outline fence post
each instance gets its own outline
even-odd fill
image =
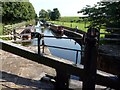
[[[55,90],[63,90],[61,89],[66,90],[68,90],[69,86],[69,83],[70,75],[65,72],[64,72],[61,70],[56,70],[56,77]]]
[[[99,32],[99,30],[95,28],[89,28],[87,34],[86,33],[85,46],[85,51],[84,55],[85,53],[84,62],[84,73],[83,86],[83,90],[89,90],[87,89],[95,90],[96,75],[96,65],[97,61],[98,49],[98,42],[99,38],[98,40]]]
[[[42,53],[44,53],[44,44],[45,46],[44,41],[44,35],[42,35],[42,50],[43,48]]]
[[[78,61],[78,49],[76,52],[76,65]]]
[[[81,45],[81,60],[80,64],[83,64],[84,62],[84,47],[85,46]]]
[[[34,39],[32,38],[37,38],[38,40],[38,44],[37,42],[38,46],[38,54],[40,54],[40,50],[41,52],[40,47],[40,41],[42,37],[42,35],[40,33],[36,32],[31,32],[31,38]]]
[[[39,55],[41,50],[40,49],[40,43],[41,35],[38,33],[37,32],[38,36],[38,53]]]
[[[14,42],[16,39],[16,30],[14,28],[13,30]]]

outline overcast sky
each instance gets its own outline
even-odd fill
[[[61,16],[80,16],[80,14],[76,14],[78,13],[76,12],[80,10],[87,5],[93,5],[100,1],[101,0],[29,0],[33,5],[37,14],[39,14],[39,12],[41,9],[48,10],[48,9],[53,10],[53,8],[58,8],[59,12],[60,10]]]

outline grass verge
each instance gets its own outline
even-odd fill
[[[0,35],[4,34],[3,33],[3,26],[1,22],[0,24]]]

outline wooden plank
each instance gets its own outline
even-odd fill
[[[120,38],[102,38],[99,40],[104,40],[108,41],[106,40],[111,41],[118,41],[119,43],[120,39]]]
[[[16,40],[11,42],[16,43],[18,43],[23,42],[21,43],[26,42],[31,42],[33,40]]]
[[[75,32],[76,31],[72,31],[65,29],[64,30],[64,31],[74,34],[80,37],[83,37],[83,34]]]
[[[13,37],[13,35],[0,35],[1,38],[6,37]]]
[[[112,30],[110,29],[114,30],[112,29],[116,30],[120,30],[120,28],[115,28],[109,27],[105,29],[109,29]]]
[[[25,34],[15,34],[12,36],[22,36],[27,35],[31,35],[31,33],[27,33]]]
[[[30,27],[25,27],[15,28],[16,30],[20,29],[24,30],[22,29],[40,29],[42,27],[37,27],[34,26]]]
[[[64,26],[63,26],[66,30],[70,31],[75,32],[76,28],[72,28]],[[83,34],[84,34],[87,33],[82,30],[78,30],[78,33]]]
[[[80,45],[82,45],[83,40],[82,37],[83,39],[83,34],[77,33],[76,32],[65,29],[64,32],[65,35],[69,37],[78,37],[82,39],[72,39],[74,40]]]

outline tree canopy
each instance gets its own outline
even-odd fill
[[[33,5],[29,2],[2,2],[2,22],[5,23],[11,23],[25,21],[35,19],[36,15]]]
[[[92,7],[88,5],[80,11],[77,13],[83,13],[83,15],[88,15],[88,21],[89,21],[92,23],[89,25],[93,26],[97,26],[102,27],[100,26],[111,27],[115,27],[119,28],[118,27],[120,28],[120,24],[119,26],[120,22],[120,1],[114,2],[101,2],[103,1],[99,2]]]
[[[46,10],[42,9],[41,10],[39,13],[39,18],[53,20],[58,20],[60,17],[60,13],[58,9],[59,8],[54,8],[53,11],[49,10],[45,11]]]
[[[47,11],[43,10],[45,9],[40,9],[42,10],[39,12],[39,17],[42,18],[46,18],[47,16]]]

